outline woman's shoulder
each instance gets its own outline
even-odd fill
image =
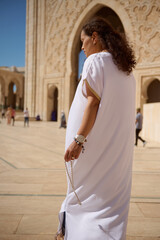
[[[85,61],[83,69],[84,72],[89,70],[91,68],[95,66],[95,65],[97,66],[101,65],[104,61],[104,59],[109,58],[111,58],[111,54],[107,52],[100,52],[92,54],[90,56],[89,55]]]
[[[97,53],[93,54],[92,54],[86,58],[85,63],[85,65],[89,65],[93,60],[96,56]]]
[[[84,71],[88,71],[95,57],[95,54],[91,54],[93,55],[88,56],[85,61],[84,63],[83,70]]]
[[[86,59],[86,63],[89,64],[90,62],[99,61],[101,59],[107,58],[111,58],[113,56],[108,52],[100,52],[92,54]]]

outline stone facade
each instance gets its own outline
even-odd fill
[[[56,100],[58,103],[57,107],[58,113],[58,121],[60,118],[60,113],[63,109],[67,116],[76,88],[78,76],[77,74],[78,68],[78,56],[80,49],[80,42],[79,38],[82,25],[90,18],[103,8],[108,8],[115,14],[120,21],[126,34],[132,43],[137,57],[137,65],[134,74],[137,82],[136,97],[136,106],[143,108],[143,104],[148,101],[147,88],[154,79],[160,80],[160,50],[159,46],[160,32],[160,0],[109,0],[111,1],[103,0],[27,0],[26,51],[25,104],[29,109],[31,114],[33,116],[39,113],[43,120],[50,120],[51,111],[54,107]],[[59,91],[57,99],[53,98],[55,89]]]
[[[143,134],[144,138],[146,138],[150,140],[155,142],[159,142],[160,144],[160,102],[155,103],[145,104],[144,103],[143,109],[143,113],[145,117],[143,123]]]
[[[24,100],[24,68],[17,68],[13,66],[14,67],[7,68],[9,67],[0,67],[0,109],[5,108],[9,107],[7,106],[11,106],[14,108],[18,110],[19,109],[23,110]],[[15,93],[13,89],[13,88],[15,87]]]

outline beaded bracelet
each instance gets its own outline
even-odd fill
[[[82,147],[82,153],[84,153],[85,149],[82,143],[80,143],[75,137],[74,140],[78,145]]]

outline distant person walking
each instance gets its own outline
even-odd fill
[[[64,111],[61,111],[61,123],[59,128],[63,128],[61,127],[66,128],[66,119]]]
[[[12,122],[12,126],[14,126],[15,120],[15,113],[16,115],[15,109],[12,108],[11,111],[11,116]]]
[[[29,128],[29,112],[27,107],[25,111],[24,109],[24,128],[26,125],[26,123]]]
[[[142,114],[141,113],[141,109],[139,108],[137,109],[136,122],[136,140],[135,145],[136,147],[138,143],[138,139],[142,141],[143,142],[143,146],[147,145],[146,144],[146,141],[139,136],[140,131],[142,130],[143,118]]]
[[[7,124],[10,125],[11,123],[11,108],[9,106],[6,113]]]

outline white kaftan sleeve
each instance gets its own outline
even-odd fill
[[[93,54],[94,55],[89,56],[84,65],[83,71],[82,74],[82,82],[83,80],[82,92],[85,97],[87,97],[86,84],[87,84],[92,93],[96,96],[98,100],[101,100],[103,88],[103,78],[104,80],[102,68],[101,61],[100,57]]]

